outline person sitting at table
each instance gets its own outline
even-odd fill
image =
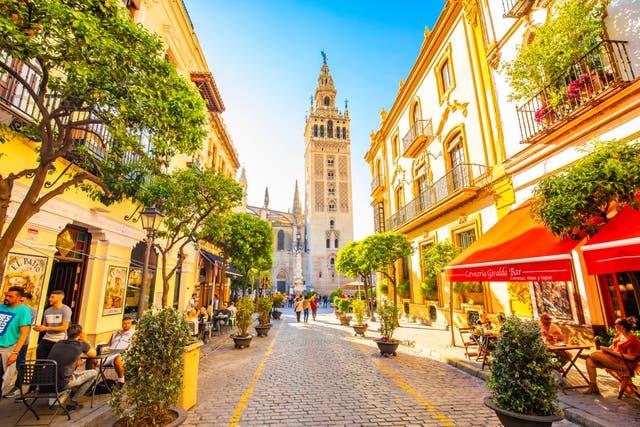
[[[546,313],[540,314],[540,322],[539,322],[542,334],[543,339],[550,345],[558,343],[565,342],[565,337],[564,335],[558,326],[552,323],[550,315]]]
[[[476,323],[476,327],[477,326],[484,330],[491,330],[492,328],[492,324],[488,317],[488,316],[484,310],[479,313],[479,317]]]
[[[113,333],[108,344],[109,350],[109,355],[103,360],[102,365],[108,367],[113,366],[117,375],[117,382],[121,387],[124,383],[124,362],[120,354],[129,350],[135,337],[135,331],[132,327],[132,319],[126,315],[122,321],[122,329]],[[87,368],[94,368],[97,364],[97,359],[87,359]]]
[[[586,365],[589,382],[589,388],[582,393],[587,394],[594,394],[599,393],[596,377],[597,377],[597,368],[605,369],[622,370],[637,366],[640,355],[640,339],[637,338],[632,331],[636,323],[636,319],[632,317],[615,320],[615,326],[616,334],[610,347],[601,346],[599,350],[590,353],[586,361]]]
[[[224,322],[226,323],[231,314],[226,305],[227,304],[222,303],[222,309],[218,311],[214,317],[214,330],[216,333],[220,332],[220,322]]]
[[[83,353],[90,357],[95,357],[96,353],[87,341],[81,326],[77,324],[71,324],[66,332],[67,337],[66,339],[56,342],[51,349],[47,359],[56,361],[58,368],[58,387],[60,390],[65,389],[71,389],[76,400],[72,400],[66,405],[67,409],[72,410],[81,406],[77,403],[77,399],[82,398],[99,374],[95,369],[91,369],[87,367],[82,371],[76,371],[76,368],[80,366],[83,362],[80,357]],[[51,406],[54,403],[50,401]]]

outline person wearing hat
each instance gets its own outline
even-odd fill
[[[549,346],[560,342],[565,342],[565,336],[561,331],[559,327],[551,322],[551,318],[548,313],[544,313],[540,315],[540,327],[542,332],[542,336]]]

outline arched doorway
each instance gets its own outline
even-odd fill
[[[140,287],[142,283],[142,274],[144,266],[144,260],[146,249],[146,242],[142,241],[137,243],[131,252],[131,258],[127,288],[124,312],[133,317],[137,317],[137,309],[140,296]],[[147,302],[144,307],[152,307],[155,288],[157,264],[157,252],[153,248],[150,252],[149,259],[147,280],[150,282],[147,288]]]
[[[71,323],[78,323],[81,309],[81,305],[88,257],[91,240],[91,236],[87,229],[72,225],[68,225],[57,237],[56,242],[56,251],[55,255],[48,287],[48,294],[55,290],[61,290],[65,293],[64,303],[72,309],[72,316]]]

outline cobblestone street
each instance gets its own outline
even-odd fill
[[[371,337],[378,333],[367,333],[367,338],[353,337],[352,329],[339,326],[332,313],[326,311],[318,316],[318,320],[307,325],[295,322],[295,317],[288,310],[281,321],[275,321],[268,338],[254,338],[250,347],[243,350],[234,350],[232,340],[228,339],[213,351],[203,354],[200,366],[198,404],[190,411],[186,425],[191,426],[403,426],[433,425],[488,426],[500,425],[494,414],[481,401],[488,393],[483,381],[445,364],[425,357],[407,346],[400,347],[397,357],[382,358]],[[564,420],[554,426],[569,426],[573,424]]]

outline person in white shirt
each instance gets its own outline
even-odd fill
[[[135,338],[135,331],[132,327],[132,319],[129,317],[124,317],[122,321],[122,329],[113,333],[109,342],[109,355],[103,362],[103,366],[113,366],[118,377],[117,382],[121,384],[125,383],[124,374],[124,362],[121,356],[121,353],[129,350]],[[91,364],[87,363],[88,367],[95,367],[96,361]]]

